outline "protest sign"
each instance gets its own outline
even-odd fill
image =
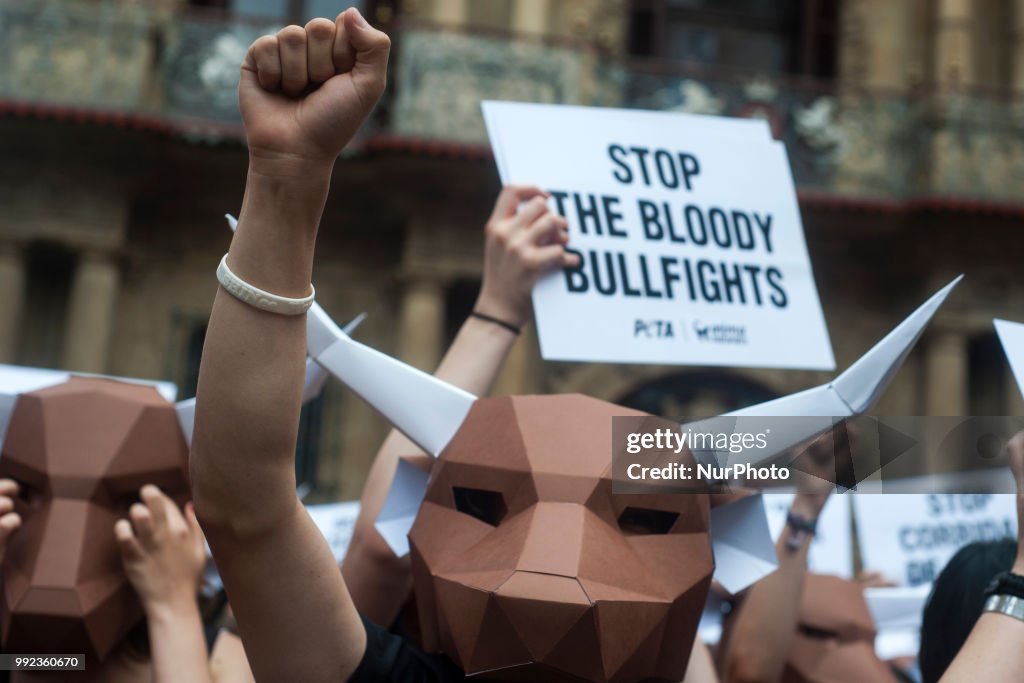
[[[867,570],[881,572],[886,578],[904,586],[915,586],[932,582],[959,548],[973,542],[1016,537],[1016,502],[1014,494],[857,494],[852,497],[863,568]]]
[[[810,265],[784,145],[771,139],[765,122],[670,113],[513,103],[485,102],[482,109],[499,169],[505,184],[535,184],[551,193],[550,207],[568,220],[572,250],[581,256],[580,266],[543,277],[533,292],[542,355],[547,359],[589,361],[834,369],[834,359]]]

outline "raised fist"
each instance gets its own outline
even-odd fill
[[[314,19],[303,27],[293,25],[284,28],[275,35],[261,37],[250,46],[241,69],[239,101],[252,161],[293,164],[297,162],[332,163],[374,107],[385,88],[390,39],[386,34],[371,27],[356,9],[351,8],[338,15],[334,23],[327,19]]]

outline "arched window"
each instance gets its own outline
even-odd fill
[[[728,372],[712,370],[696,370],[674,373],[636,386],[616,400],[617,404],[671,419],[678,419],[713,416],[776,398],[778,394],[762,384],[742,376]]]
[[[634,56],[777,73],[786,73],[830,78],[836,75],[839,0],[652,0],[633,0],[630,9],[628,52]]]

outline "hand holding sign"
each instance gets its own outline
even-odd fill
[[[518,326],[525,324],[532,315],[531,295],[534,285],[541,276],[559,267],[572,267],[578,264],[578,257],[564,249],[569,240],[566,220],[549,209],[547,202],[548,195],[538,188],[530,186],[508,186],[501,191],[485,230],[486,237],[484,275],[481,292],[474,310]]]
[[[578,261],[538,281],[533,297],[543,358],[558,360],[832,369],[834,361],[811,271],[792,180],[783,145],[772,140],[765,122],[670,113],[485,101],[483,111],[499,171],[505,184],[529,181],[548,191],[553,210],[566,218]],[[795,330],[800,329],[799,343],[793,343]]]

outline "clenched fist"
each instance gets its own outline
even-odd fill
[[[262,36],[251,45],[241,68],[239,102],[253,162],[331,164],[374,107],[385,88],[390,41],[387,35],[371,27],[356,9],[351,8],[338,15],[334,23],[327,19],[313,19],[305,27],[287,26],[273,36]]]

